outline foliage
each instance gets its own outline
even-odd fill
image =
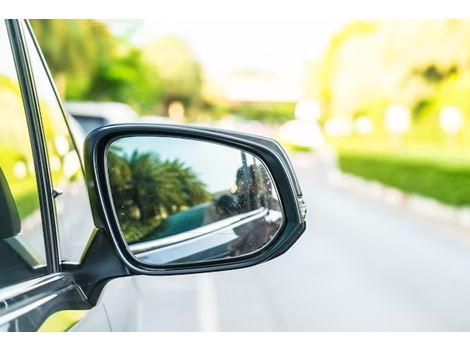
[[[100,101],[104,101],[108,100],[127,103],[139,111],[151,113],[155,111],[161,99],[162,91],[162,84],[154,67],[145,62],[140,51],[134,48],[130,48],[125,55],[115,57],[112,62],[105,62],[101,63],[96,73],[92,78],[90,88],[88,92],[89,99]]]
[[[353,21],[333,37],[323,59],[320,72],[320,98],[329,117],[347,116],[353,117],[359,114],[369,115],[379,124],[383,124],[383,113],[386,106],[392,103],[400,103],[408,106],[416,118],[420,117],[427,118],[426,109],[421,109],[427,104],[439,100],[441,94],[445,94],[441,87],[470,71],[470,50],[468,46],[461,44],[470,41],[470,21],[458,20],[385,20],[383,21]],[[459,107],[467,109],[468,104],[459,101]]]
[[[231,108],[231,112],[238,114],[248,119],[256,120],[265,122],[270,123],[275,123],[279,124],[290,120],[294,117],[295,107],[295,103],[246,103],[246,104],[235,106]]]
[[[35,175],[31,168],[33,161],[27,126],[23,108],[21,94],[18,83],[3,75],[0,75],[0,104],[3,114],[0,118],[2,125],[0,132],[0,149],[1,161],[0,166],[15,200],[16,205],[22,220],[39,208],[39,201],[37,193],[37,187]],[[22,165],[24,169],[24,175],[19,176],[14,168]]]
[[[57,20],[32,20],[31,24],[62,96],[69,100],[115,101],[127,103],[140,112],[152,114],[160,111],[162,103],[166,109],[173,100],[179,100],[188,108],[197,103],[200,97],[203,79],[203,69],[194,56],[189,46],[182,40],[176,37],[162,37],[143,50],[132,46],[123,38],[114,37],[104,22],[95,20]]]
[[[142,153],[135,151],[130,155],[123,155],[118,148],[112,148],[108,153],[108,161],[111,187],[113,191],[113,199],[120,223],[127,240],[132,242],[149,235],[163,225],[166,219],[172,214],[207,201],[211,198],[205,186],[190,167],[185,166],[181,160],[161,160],[158,154],[151,152]]]
[[[153,113],[160,102],[161,97],[162,85],[155,68],[145,62],[140,49],[135,48],[113,36],[104,22],[93,20],[33,20],[31,22],[41,48],[57,84],[60,92],[66,99],[75,100],[114,101],[128,103],[142,113]]]
[[[312,72],[310,72],[310,80],[318,81],[318,86],[319,94],[319,98],[324,108],[322,113],[327,114],[331,111],[329,110],[334,110],[332,105],[333,101],[336,97],[336,91],[334,86],[337,72],[340,69],[341,63],[339,63],[341,51],[346,44],[357,37],[359,37],[373,33],[376,29],[376,25],[374,22],[360,21],[352,21],[343,29],[332,37],[326,51],[323,60],[319,63],[320,67],[317,74],[314,77]]]
[[[203,72],[202,67],[195,57],[191,49],[186,42],[177,37],[171,36],[166,36],[158,39],[147,46],[144,50],[144,56],[150,65],[153,65],[159,74],[162,86],[164,87],[163,98],[166,108],[172,101],[177,100],[188,106],[195,103],[199,99],[201,92],[203,80]]]
[[[332,39],[322,64],[320,98],[326,107],[326,119],[333,117],[346,117],[355,120],[358,116],[367,115],[372,119],[374,128],[372,133],[367,135],[356,134],[330,139],[338,151],[339,167],[344,171],[391,186],[396,187],[406,192],[420,194],[452,205],[461,206],[470,204],[470,159],[466,156],[470,147],[470,105],[467,100],[470,93],[470,48],[462,43],[470,41],[470,21],[458,20],[387,20],[371,22],[357,21],[347,26]],[[392,135],[385,127],[385,110],[391,104],[400,104],[409,108],[412,117],[409,131],[401,137]],[[448,136],[441,128],[439,120],[442,109],[450,104],[461,110],[464,121],[461,130],[454,136]]]
[[[91,83],[91,79],[97,72],[101,63],[111,61],[113,55],[114,45],[112,36],[104,23],[93,20],[55,20],[31,20],[31,24],[50,69],[54,76],[61,92],[66,97],[85,96]]]
[[[470,206],[470,164],[466,162],[451,161],[447,159],[425,158],[411,154],[383,153],[372,153],[354,152],[342,150],[338,156],[338,164],[342,171],[400,189],[405,192],[419,194],[454,206]]]
[[[291,152],[300,153],[309,153],[313,151],[313,148],[311,147],[293,144],[288,142],[286,142],[281,139],[279,141],[284,148]]]

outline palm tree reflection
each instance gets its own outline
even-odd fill
[[[108,153],[108,170],[114,204],[121,228],[128,243],[133,243],[164,229],[169,216],[208,201],[211,197],[206,185],[201,181],[191,167],[185,166],[184,162],[178,159],[170,160],[162,160],[156,152],[141,152],[136,150],[130,155],[125,154],[117,147],[111,147]]]

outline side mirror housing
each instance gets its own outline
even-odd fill
[[[109,237],[122,263],[132,273],[157,275],[194,273],[247,267],[269,260],[285,252],[305,230],[305,209],[300,188],[288,158],[280,145],[271,139],[213,129],[182,126],[147,124],[122,124],[102,127],[89,134],[85,142],[85,168],[95,226]]]
[[[4,239],[15,236],[21,232],[21,222],[17,207],[5,176],[1,168],[0,169],[0,239]]]

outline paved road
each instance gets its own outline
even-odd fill
[[[253,268],[219,273],[172,277],[138,277],[138,285],[145,298],[142,311],[143,330],[183,331],[206,330],[235,331],[315,331],[450,330],[470,330],[470,233],[432,219],[411,214],[402,209],[377,202],[329,185],[326,179],[324,166],[312,155],[301,155],[293,159],[302,185],[309,211],[307,231],[289,252],[277,259]]]

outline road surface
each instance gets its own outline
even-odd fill
[[[293,157],[308,207],[308,229],[290,251],[275,260],[255,267],[232,271],[197,275],[162,277],[139,277],[136,282],[144,300],[139,311],[142,321],[141,330],[177,331],[401,331],[470,330],[470,234],[457,227],[352,193],[328,184],[326,176],[326,168],[312,153]]]

